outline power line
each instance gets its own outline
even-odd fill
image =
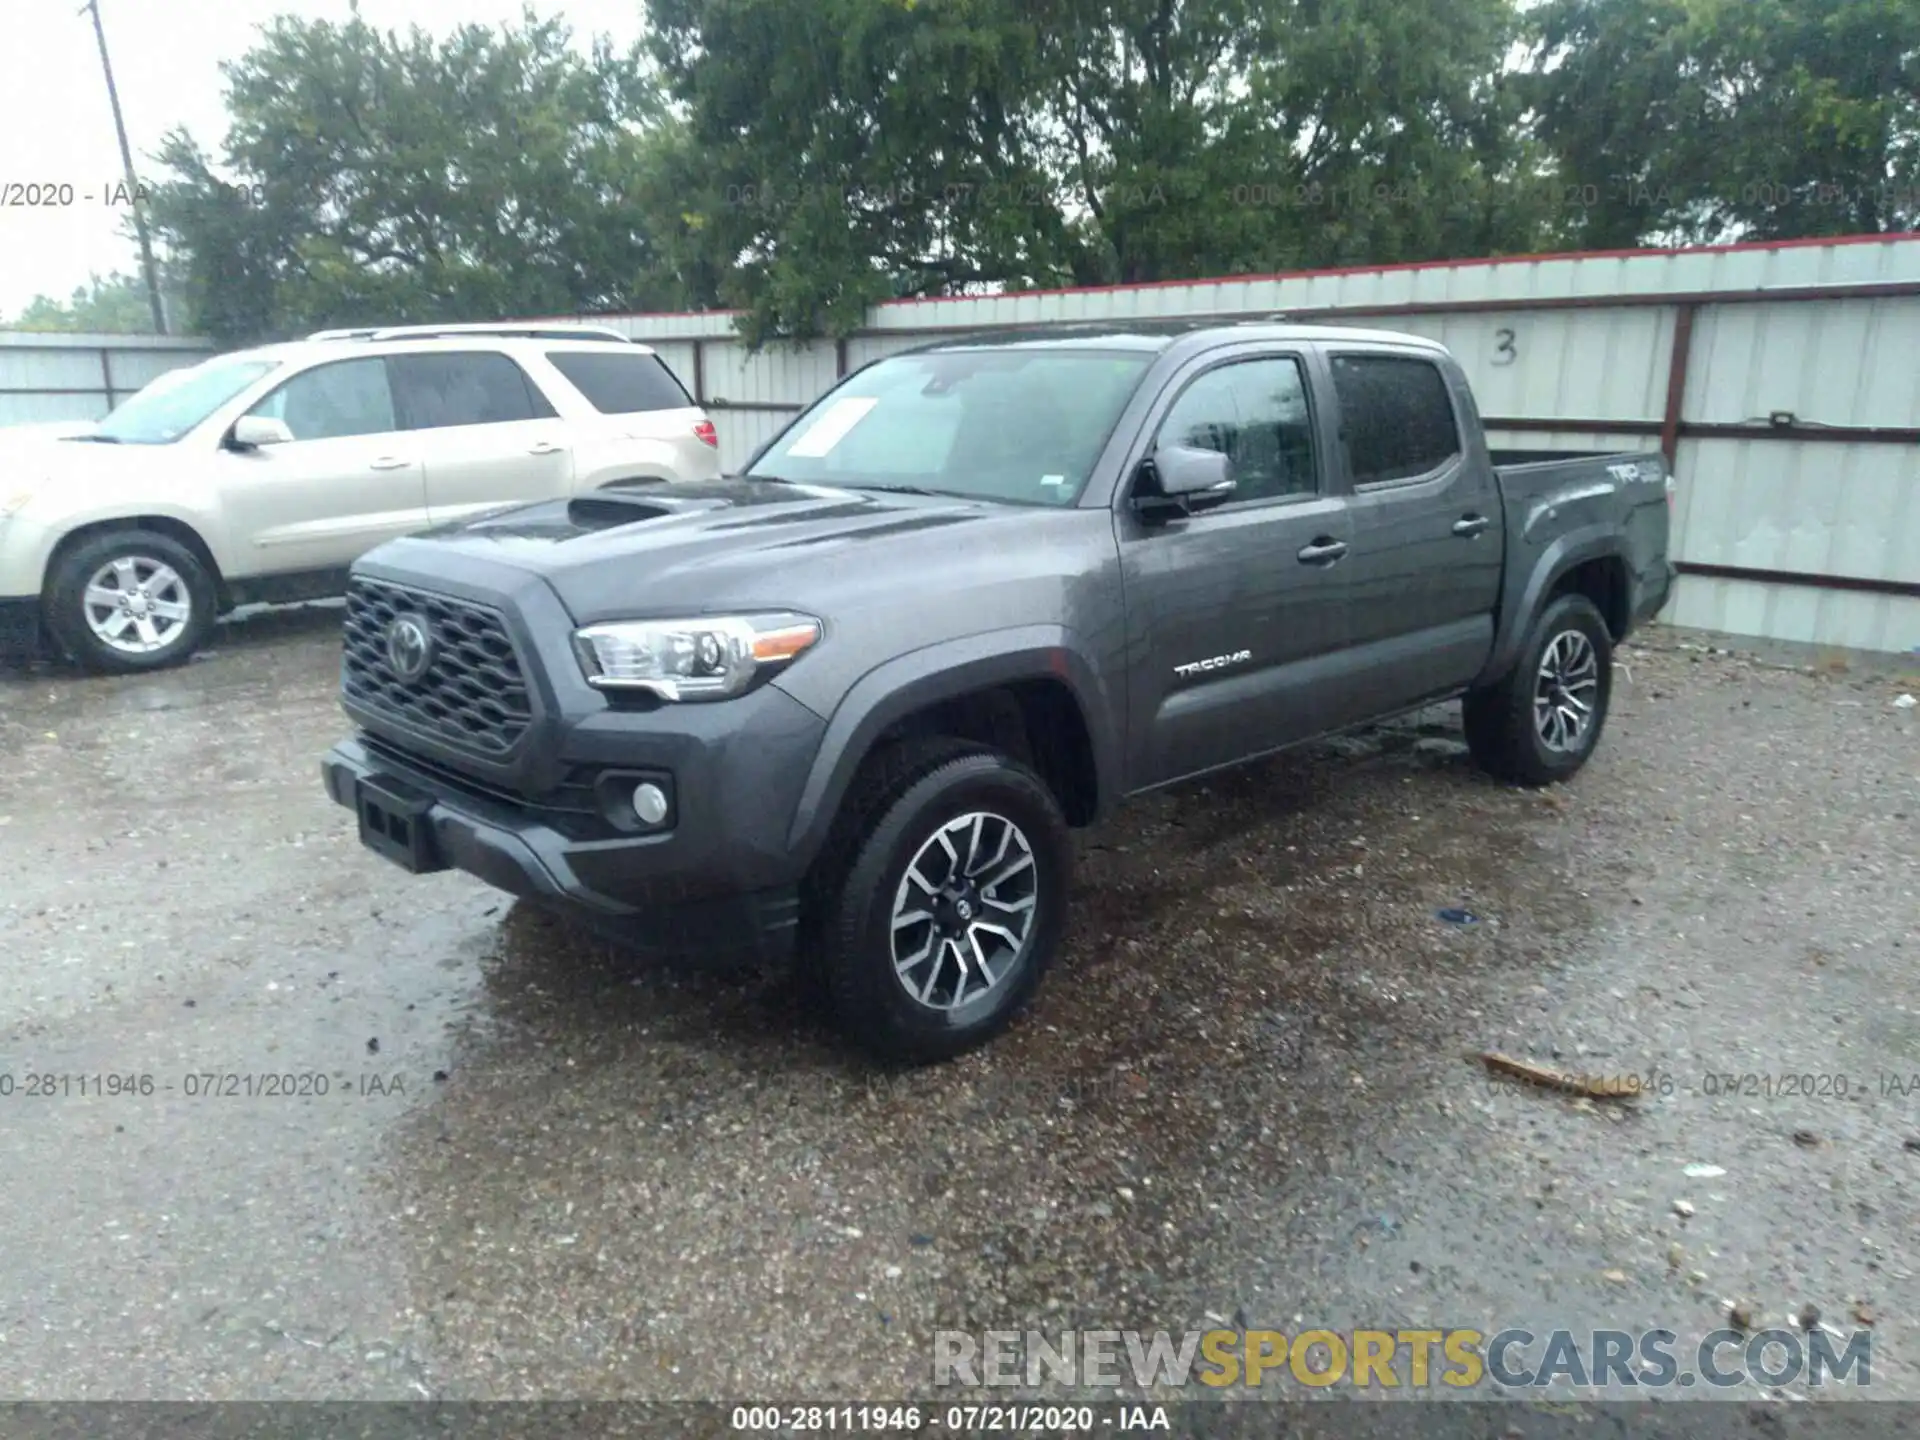
[[[123,165],[125,180],[132,203],[132,212],[155,332],[162,335],[167,333],[165,317],[154,257],[123,116],[112,69],[97,0],[87,0],[79,13],[90,14],[95,31]]]

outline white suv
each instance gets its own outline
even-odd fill
[[[610,330],[576,326],[498,325],[322,331],[304,341],[230,353],[162,376],[83,434],[0,436],[0,652],[39,649],[45,637],[90,669],[130,672],[180,663],[201,643],[219,612],[253,601],[288,601],[341,593],[349,562],[381,541],[494,509],[615,486],[710,479],[720,472],[715,427],[654,352]]]

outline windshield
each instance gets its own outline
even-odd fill
[[[1065,506],[1075,503],[1125,403],[1154,357],[1150,353],[984,348],[919,354],[886,359],[852,377],[813,407],[748,470],[749,475],[850,488],[909,489],[1021,504]]]
[[[161,375],[110,413],[91,433],[96,437],[127,443],[170,444],[279,364],[275,361],[230,359],[217,359]]]

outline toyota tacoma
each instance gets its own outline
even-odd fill
[[[323,759],[324,784],[371,848],[415,873],[458,867],[503,890],[588,911],[656,950],[804,956],[850,1036],[885,1057],[938,1060],[992,1037],[1032,996],[1067,926],[1070,836],[1131,796],[1458,695],[1472,755],[1505,781],[1536,786],[1571,777],[1592,754],[1607,716],[1614,646],[1667,600],[1671,477],[1660,454],[1493,454],[1460,366],[1440,345],[1411,336],[1308,325],[1056,327],[947,340],[861,368],[797,417],[733,477],[591,495],[503,511],[379,546],[352,567],[344,632],[343,706],[357,730]]]

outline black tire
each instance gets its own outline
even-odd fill
[[[1553,600],[1532,624],[1514,667],[1497,685],[1467,694],[1462,708],[1466,740],[1477,763],[1492,775],[1515,784],[1538,787],[1566,780],[1581,769],[1594,751],[1605,725],[1610,698],[1612,641],[1606,622],[1596,606],[1584,596],[1570,593]],[[1542,665],[1550,646],[1579,647],[1565,636],[1581,636],[1593,658],[1592,715],[1585,728],[1559,747],[1550,744],[1536,719]]]
[[[895,745],[867,762],[844,803],[808,896],[813,955],[835,1020],[848,1038],[886,1062],[917,1064],[947,1059],[983,1044],[1002,1031],[1029,1001],[1059,946],[1068,898],[1071,848],[1068,826],[1046,784],[1024,765],[985,747],[945,737]],[[938,957],[910,975],[932,993],[933,1004],[911,995],[895,964],[893,919],[909,866],[946,826],[973,813],[993,817],[981,827],[984,851],[995,845],[1000,825],[1010,821],[1032,856],[1031,914],[1017,944],[989,958],[990,984],[969,997],[966,982],[939,984],[957,973],[932,921],[924,922]],[[972,902],[976,921],[988,919],[986,904],[1006,905],[983,897]],[[1002,895],[1024,900],[1025,881],[1016,876]],[[918,927],[907,927],[902,944],[911,954]],[[943,912],[949,918],[969,913],[954,903]],[[981,879],[1000,871],[981,865]],[[1021,853],[1010,836],[1009,856]]]
[[[193,551],[170,536],[147,530],[131,529],[100,533],[73,546],[57,557],[44,594],[44,618],[49,634],[70,659],[91,671],[125,673],[159,669],[184,663],[199,647],[214,623],[218,592],[210,573]],[[119,649],[96,633],[88,618],[87,588],[96,575],[119,560],[133,561],[135,578],[150,577],[150,566],[165,566],[179,581],[167,589],[168,596],[184,595],[187,612],[184,620],[153,612],[147,618],[160,644],[148,651]],[[176,598],[161,601],[170,608],[182,603]]]

